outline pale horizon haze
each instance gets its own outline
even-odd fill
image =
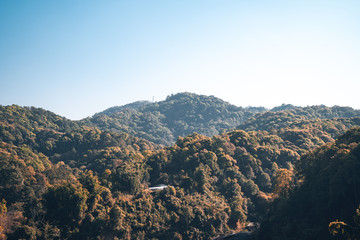
[[[261,106],[270,108],[284,104],[303,106],[323,104],[327,106],[340,105],[360,109],[359,93],[360,81],[360,1],[334,0],[323,1],[227,0],[168,0],[96,1],[92,0],[36,1],[4,0],[0,2],[0,105],[13,105],[40,107],[74,120],[82,119],[113,106],[119,106],[140,100],[163,101],[168,95],[184,92],[215,96],[237,106]]]

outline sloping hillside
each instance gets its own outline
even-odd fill
[[[174,143],[179,136],[184,136],[196,132],[208,136],[212,136],[235,127],[256,113],[266,110],[263,108],[247,108],[237,107],[226,102],[216,97],[200,95],[189,93],[182,93],[169,96],[165,101],[153,103],[143,102],[133,105],[134,104],[111,108],[90,118],[81,121],[87,125],[95,126],[102,130],[107,130],[123,132],[151,141],[158,144],[169,145]]]
[[[268,110],[262,107],[246,107],[248,108],[237,107],[218,98],[211,96],[207,96],[190,93],[181,93],[169,96],[166,100],[154,103],[143,101],[136,102],[122,106],[110,108],[93,116],[94,117],[82,120],[81,123],[89,126],[96,127],[102,130],[107,130],[127,133],[134,136],[148,140],[154,143],[168,146],[174,143],[178,137],[183,137],[195,132],[210,137],[235,128],[248,131],[253,130],[260,130],[273,131],[277,129],[289,127],[294,129],[296,124],[305,124],[304,121],[310,120],[314,122],[327,119],[340,119],[335,121],[325,121],[322,123],[317,122],[315,125],[322,125],[323,127],[332,125],[336,128],[341,128],[339,124],[345,126],[340,134],[354,125],[358,124],[358,119],[349,120],[347,118],[360,117],[360,111],[347,107],[333,106],[335,107],[318,106],[298,107],[291,105],[284,105]]]
[[[296,165],[294,178],[298,179],[300,183],[289,196],[277,199],[272,205],[272,207],[258,234],[258,239],[359,239],[359,222],[353,223],[356,210],[359,206],[360,182],[359,171],[360,173],[360,127],[350,130],[340,137],[332,144],[324,146],[306,154]],[[329,229],[329,224],[337,219],[348,223],[351,225],[342,224],[343,228],[337,228],[337,232],[339,236],[331,236]],[[341,233],[349,233],[342,236]]]
[[[359,118],[348,115],[332,119],[304,118],[303,109],[291,112],[295,108],[287,107],[284,111],[256,115],[265,126],[277,126],[266,130],[230,130],[210,137],[197,133],[178,138],[172,146],[160,147],[148,141],[104,125],[104,129],[98,129],[91,120],[100,118],[117,121],[115,116],[131,116],[122,127],[135,132],[140,123],[148,127],[149,123],[166,124],[166,130],[177,129],[187,122],[191,122],[195,128],[205,129],[206,119],[212,119],[213,126],[231,126],[218,124],[223,121],[220,116],[233,116],[233,120],[245,118],[264,109],[240,109],[215,98],[190,94],[173,95],[161,103],[131,104],[118,112],[115,108],[110,111],[82,121],[71,121],[43,109],[14,106],[1,107],[0,117],[0,238],[17,239],[206,239],[243,230],[248,222],[265,221],[259,235],[260,239],[266,239],[268,230],[277,240],[285,233],[288,238],[298,239],[302,228],[308,236],[322,237],[327,230],[323,225],[338,218],[350,223],[350,213],[354,214],[357,190],[358,129],[351,130],[343,135],[334,144],[335,139],[349,128],[359,124]],[[166,184],[167,188],[157,191],[151,191],[150,186]],[[323,208],[315,209],[318,200],[326,203]],[[348,208],[341,202],[345,197]],[[153,136],[151,131],[143,133]],[[310,215],[314,213],[318,214],[317,218]],[[323,111],[321,107],[314,112]],[[156,130],[155,125],[149,125]]]
[[[270,111],[259,113],[250,118],[238,126],[236,128],[248,131],[255,130],[262,130],[271,131],[282,128],[288,127],[292,128],[292,126],[306,122],[308,122],[304,120],[313,120],[313,122],[325,119],[331,119],[337,120],[338,118],[340,123],[348,124],[352,125],[352,120],[346,120],[350,118],[360,117],[360,110],[356,110],[352,108],[348,107],[339,107],[341,106],[327,107],[322,105],[318,106],[298,107],[290,105],[282,105],[282,106],[274,108]],[[324,121],[325,125],[337,124],[336,123],[329,121]],[[358,119],[353,120],[355,124],[359,124]]]

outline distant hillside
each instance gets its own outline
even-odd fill
[[[275,112],[278,111],[289,110],[295,108],[296,108],[296,106],[289,104],[283,104],[280,106],[278,106],[271,109],[271,111]]]
[[[317,106],[299,107],[288,104],[284,104],[278,107],[268,110],[262,107],[238,107],[213,96],[198,95],[191,93],[179,93],[168,97],[163,101],[153,103],[146,101],[140,101],[129,104],[123,106],[113,107],[94,115],[93,117],[82,120],[80,124],[96,127],[102,130],[107,130],[119,132],[125,132],[131,135],[148,140],[154,143],[167,146],[175,143],[177,138],[186,136],[195,132],[210,137],[235,128],[248,131],[255,130],[261,130],[272,131],[283,128],[296,128],[295,125],[304,124],[308,121],[316,121],[326,119],[331,119],[322,123],[311,123],[316,127],[320,125],[325,128],[329,128],[329,125],[335,125],[337,135],[343,133],[351,127],[360,124],[358,119],[349,120],[347,118],[360,117],[360,110],[356,110],[349,107],[343,107],[337,106],[331,107],[327,107],[323,105]],[[336,118],[340,120],[331,121]],[[339,132],[340,127],[344,129]],[[342,121],[338,118],[344,118]]]
[[[146,105],[152,103],[149,101],[137,101],[135,102],[121,106],[117,106],[109,108],[101,112],[95,114],[94,116],[101,115],[107,115],[109,116],[118,112],[123,111],[129,109],[134,109],[136,110]]]
[[[294,127],[295,125],[307,122],[309,120],[313,121],[325,119],[337,120],[344,123],[354,121],[355,125],[359,124],[359,120],[345,120],[345,118],[351,118],[360,117],[360,110],[356,110],[352,108],[348,107],[341,107],[337,106],[331,107],[327,107],[322,105],[318,106],[299,107],[295,107],[291,105],[283,105],[279,107],[274,108],[270,111],[259,113],[250,118],[245,122],[236,127],[237,129],[246,130],[246,131],[257,130],[273,131],[279,129],[287,127]],[[335,121],[324,121],[328,123]],[[351,123],[347,124],[351,126]]]
[[[80,128],[80,123],[59,116],[49,111],[40,108],[30,107],[22,107],[15,105],[10,106],[0,106],[0,141],[2,141],[17,145],[26,144],[33,146],[37,146],[37,134],[41,132],[54,131],[65,132]]]
[[[117,166],[122,162],[126,161],[138,154],[138,155],[147,150],[154,150],[153,144],[143,139],[139,139],[125,133],[121,133],[106,131],[102,131],[84,125],[80,122],[76,121],[72,121],[40,108],[30,107],[22,107],[15,105],[10,106],[0,106],[0,142],[20,147],[26,146],[32,151],[36,153],[40,152],[46,155],[52,163],[64,162],[72,167],[84,168],[98,172],[102,172],[106,169],[111,169]]]
[[[200,95],[189,93],[180,93],[170,96],[164,101],[154,103],[144,102],[139,102],[119,107],[114,107],[104,111],[82,121],[83,124],[97,127],[103,130],[108,130],[128,133],[137,137],[143,138],[158,144],[169,145],[174,143],[179,136],[184,136],[196,132],[208,136],[212,136],[235,127],[256,113],[265,111],[265,108],[257,108],[253,107],[249,108],[236,107],[216,97]]]
[[[27,128],[31,130],[38,128],[49,128],[61,130],[66,131],[80,126],[76,121],[72,121],[47,110],[41,108],[31,107],[23,107],[16,105],[12,105],[10,106],[0,106],[0,121],[3,123],[15,124],[20,125]]]

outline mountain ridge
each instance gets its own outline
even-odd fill
[[[143,104],[136,108],[127,108],[123,106],[112,108],[94,116],[80,121],[84,124],[102,129],[111,129],[119,132],[123,131],[138,137],[144,138],[155,143],[165,145],[173,144],[179,136],[185,136],[194,132],[198,132],[207,136],[213,136],[229,129],[234,128],[239,124],[254,114],[266,110],[263,108],[246,108],[238,107],[213,96],[199,95],[192,93],[185,92],[168,96],[164,101]],[[110,110],[111,114],[107,114]]]
[[[82,126],[86,126],[119,133],[124,132],[139,138],[142,138],[157,144],[168,146],[175,143],[178,137],[182,137],[196,132],[210,137],[232,129],[255,130],[260,130],[273,131],[277,129],[286,127],[297,122],[318,119],[327,119],[356,117],[360,117],[360,111],[349,107],[342,107],[338,106],[328,107],[321,105],[302,107],[295,106],[290,104],[284,104],[269,110],[263,107],[238,107],[216,97],[185,92],[168,96],[165,100],[160,102],[138,101],[120,106],[115,106],[95,114],[91,117],[76,121],[72,121],[63,117],[57,116],[59,123],[72,125]],[[52,120],[56,114],[40,108],[28,107],[24,107],[30,109],[37,109]],[[14,109],[19,106],[13,105]]]
[[[359,143],[358,129],[348,130],[360,124],[360,118],[357,111],[350,108],[329,108],[321,105],[305,108],[282,107],[282,111],[258,113],[230,106],[215,98],[186,93],[168,97],[168,101],[155,104],[142,103],[128,106],[113,114],[124,119],[123,130],[114,128],[112,115],[100,114],[95,117],[103,124],[102,130],[92,122],[72,121],[40,108],[21,107],[14,105],[0,108],[0,237],[11,239],[106,239],[209,239],[234,232],[242,231],[249,222],[261,222],[271,222],[271,217],[267,221],[268,208],[276,212],[278,203],[286,203],[294,187],[300,186],[302,179],[297,180],[296,175],[299,170],[322,173],[325,167],[310,169],[325,148],[336,145],[335,152],[343,160],[350,148],[357,157],[360,148],[355,146],[353,138]],[[187,124],[193,133],[184,136],[178,136],[175,143],[165,147],[157,145],[135,135],[155,136],[153,130],[163,131],[164,137],[184,129],[175,127]],[[209,118],[214,126],[223,126],[224,132],[212,136],[196,133],[196,128],[203,129]],[[233,117],[228,121],[243,120],[247,117],[248,122],[238,125],[238,129],[228,129],[229,123],[222,119],[223,115]],[[352,158],[353,167],[343,167],[341,173],[356,171],[357,160]],[[168,187],[160,191],[153,191],[148,187],[165,183]],[[323,219],[321,229],[323,236],[330,219]],[[333,184],[331,192],[340,190],[341,186]],[[349,215],[337,215],[348,222]],[[328,160],[324,158],[321,163],[325,166]],[[319,174],[312,174],[314,182]],[[283,226],[294,227],[290,223]],[[274,234],[282,234],[273,229]]]
[[[185,92],[168,96],[164,101],[156,102],[152,103],[148,102],[135,102],[136,107],[127,107],[128,105],[118,107],[114,107],[83,121],[86,124],[103,130],[107,129],[111,129],[115,131],[123,131],[133,135],[153,142],[157,144],[168,146],[175,143],[176,139],[196,132],[210,137],[232,129],[243,129],[251,125],[254,131],[254,116],[257,121],[265,117],[268,124],[278,124],[275,119],[291,118],[291,120],[330,119],[342,117],[360,117],[360,110],[356,110],[350,107],[341,107],[339,106],[327,107],[323,105],[318,105],[303,107],[299,107],[289,104],[284,104],[269,110],[263,107],[238,107],[219,98],[212,96],[201,95]],[[256,129],[259,130],[271,130],[269,126]],[[268,120],[269,116],[273,116],[274,120]],[[290,122],[283,122],[283,127]]]

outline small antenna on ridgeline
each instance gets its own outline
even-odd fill
[[[153,95],[152,100],[152,102],[155,102],[155,99]]]

